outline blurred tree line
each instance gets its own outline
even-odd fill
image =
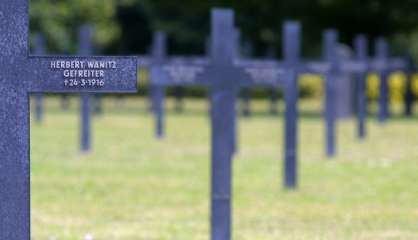
[[[185,0],[30,0],[31,32],[42,32],[46,37],[50,51],[62,53],[75,53],[78,26],[87,23],[94,26],[94,41],[99,51],[109,54],[137,54],[147,52],[150,45],[153,31],[160,30],[167,32],[169,36],[169,52],[181,54],[198,54],[204,52],[206,39],[209,31],[210,11],[212,7],[224,7],[233,8],[236,12],[237,23],[242,33],[243,45],[251,46],[254,55],[263,56],[269,52],[280,55],[281,26],[284,21],[289,19],[301,21],[303,28],[303,40],[304,54],[316,56],[320,54],[322,31],[326,28],[332,27],[339,30],[342,43],[350,45],[354,36],[359,33],[365,33],[372,39],[379,35],[387,36],[391,41],[395,53],[401,54],[407,49],[414,56],[418,56],[418,34],[417,24],[418,20],[418,1],[414,0],[245,0],[218,0],[208,1]]]
[[[368,34],[370,41],[370,54],[374,54],[372,40],[379,36],[386,36],[390,41],[393,54],[409,54],[418,60],[418,0],[251,0],[215,0],[209,1],[187,0],[30,0],[31,36],[39,31],[46,37],[49,53],[76,54],[78,28],[85,23],[94,27],[94,45],[98,54],[131,55],[148,53],[151,44],[153,31],[165,31],[169,37],[169,54],[204,54],[206,41],[210,29],[210,9],[214,7],[227,7],[235,10],[237,25],[241,32],[243,52],[260,57],[281,55],[281,34],[283,22],[287,20],[299,20],[303,25],[303,54],[307,57],[319,57],[321,53],[322,33],[325,28],[335,28],[339,30],[341,42],[350,46],[355,35],[361,33]],[[318,87],[318,82],[301,90],[309,92]]]

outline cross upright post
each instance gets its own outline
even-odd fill
[[[215,9],[212,13],[211,56],[210,77],[211,127],[212,145],[211,154],[212,164],[211,168],[212,174],[211,178],[212,182],[211,186],[212,190],[211,217],[211,240],[227,240],[231,239],[231,226],[232,222],[231,211],[232,166],[233,148],[231,145],[234,132],[235,101],[239,87],[236,81],[237,80],[230,71],[233,67],[233,61],[235,54],[234,33],[234,15],[231,10]]]
[[[241,33],[238,27],[234,27],[233,36],[233,48],[235,52],[233,60],[239,60],[241,57]],[[239,150],[239,134],[238,127],[239,129],[238,122],[238,114],[234,113],[233,116],[233,133],[232,137],[233,137],[232,141],[233,149],[233,154],[236,154]],[[236,79],[234,80],[238,82],[238,85],[241,85],[240,81],[242,80],[240,79]],[[236,112],[236,102],[234,99],[234,109]],[[236,98],[238,98],[240,88],[238,88],[238,90]]]
[[[35,122],[40,124],[43,120],[44,110],[43,103],[44,105],[44,97],[42,93],[36,93],[35,95],[34,93],[35,107],[34,106],[35,114]],[[39,33],[38,32],[35,36],[35,42],[34,40],[35,45],[34,52],[35,55],[41,56],[45,54],[45,40],[43,36]]]
[[[379,93],[378,106],[379,104],[378,113],[378,122],[382,124],[386,122],[386,121],[389,116],[389,67],[388,69],[389,48],[388,44],[385,38],[381,37],[376,39],[375,46],[376,61],[378,65],[377,69],[379,77]]]
[[[59,56],[28,56],[29,50],[28,38],[29,24],[28,10],[29,6],[29,0],[15,0],[11,1],[0,1],[0,66],[4,67],[0,74],[0,126],[2,126],[2,133],[0,139],[0,239],[15,240],[30,240],[30,183],[29,108],[29,93],[73,93],[96,92],[106,93],[115,92],[136,92],[137,80],[136,58],[130,57],[91,57],[77,56],[73,57]]]
[[[367,75],[367,71],[358,73],[357,74],[357,91],[356,95],[357,103],[357,122],[358,128],[357,134],[358,138],[362,140],[366,137],[366,128],[367,106],[366,83]],[[368,53],[367,40],[366,36],[362,35],[358,35],[355,39],[354,45],[355,49],[356,59],[365,64],[368,60]]]
[[[298,22],[290,21],[285,23],[283,30],[284,41],[283,42],[284,64],[287,72],[284,90],[285,104],[285,122],[284,126],[285,138],[285,148],[284,156],[285,154],[284,169],[284,183],[286,188],[293,189],[297,187],[297,123],[298,113],[297,109],[298,95],[298,79],[300,71],[300,54],[301,56],[300,42],[301,28]]]
[[[269,104],[269,114],[273,116],[277,116],[279,113],[278,107],[279,93],[277,89],[273,88],[269,88],[268,90]],[[276,54],[275,47],[273,46],[269,46],[266,51],[265,57],[268,59],[274,59],[277,57]],[[300,24],[299,23],[292,21],[289,21],[285,22],[285,25],[293,23],[298,24]]]
[[[325,113],[326,145],[326,153],[328,157],[334,157],[336,154],[336,104],[336,91],[339,70],[338,59],[336,55],[336,51],[338,40],[338,32],[334,29],[329,29],[324,32],[325,49],[324,50],[324,60],[330,64],[330,68],[325,75],[326,80],[325,81]]]
[[[325,94],[323,107],[324,105],[323,113],[325,120],[325,153],[328,158],[334,157],[336,153],[336,102],[338,74],[340,73],[341,69],[340,63],[336,53],[338,41],[338,32],[334,29],[328,29],[323,32],[323,52],[321,61],[309,61],[305,63],[303,72],[322,74],[324,79],[323,86]]]
[[[80,149],[82,153],[88,153],[91,149],[91,93],[82,93],[80,101],[80,126],[81,124],[80,133]],[[88,56],[92,55],[91,36],[92,32],[91,31],[91,27],[87,25],[83,25],[79,31],[79,50],[78,54],[81,56]]]
[[[152,111],[155,117],[155,135],[157,139],[161,139],[165,137],[165,125],[164,121],[165,111],[165,88],[161,82],[159,82],[160,78],[158,77],[152,77],[151,82],[151,93],[152,107]],[[153,37],[152,56],[152,66],[151,71],[155,71],[154,68],[159,68],[163,63],[165,59],[167,54],[166,47],[166,34],[162,32],[155,32]],[[158,76],[158,74],[151,74],[154,76]]]

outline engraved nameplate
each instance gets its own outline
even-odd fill
[[[250,67],[246,67],[244,71],[249,75],[253,83],[253,84],[266,85],[276,85],[280,84],[282,77],[283,79],[284,70],[276,68],[266,68]]]
[[[106,75],[110,71],[116,71],[118,67],[116,61],[96,60],[55,60],[50,62],[49,69],[51,70],[60,72],[62,79],[62,84],[67,88],[101,88],[105,86]]]
[[[199,66],[191,66],[179,65],[176,64],[172,65],[166,65],[162,67],[163,71],[167,73],[170,79],[169,83],[173,85],[180,84],[191,84],[196,83],[197,77],[200,74],[204,71],[204,68]]]

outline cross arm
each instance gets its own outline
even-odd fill
[[[409,67],[410,69],[410,64],[407,58],[397,57],[399,58],[394,58],[390,59],[389,64],[390,64],[390,68],[394,70],[408,70]]]
[[[406,70],[409,68],[407,59],[399,57],[400,58],[380,59],[374,59],[370,64],[372,70],[377,71],[390,70],[388,71]]]
[[[184,59],[180,60],[178,59],[174,61],[168,61],[162,64],[152,66],[151,72],[152,85],[174,86],[179,85],[203,85],[202,75],[205,70],[207,64],[203,62],[196,63],[193,59]]]
[[[174,57],[169,57],[167,58],[167,62],[173,64],[188,64],[203,65],[207,65],[210,63],[210,59],[209,57],[195,56],[178,56]]]
[[[28,87],[30,92],[75,92],[122,93],[137,92],[137,58],[131,57],[67,57],[53,56],[43,57],[33,56],[29,58],[26,70],[27,70]]]
[[[242,71],[241,76],[242,81],[241,85],[248,86],[248,85],[263,86],[271,86],[275,87],[284,85],[285,78],[286,68],[284,63],[278,61],[270,60],[255,60],[243,60],[235,61],[235,66]]]
[[[355,73],[363,73],[369,70],[367,69],[369,68],[367,60],[356,60],[352,59],[350,60],[344,60],[340,62],[340,68],[342,72]]]
[[[322,74],[326,73],[330,71],[332,65],[329,62],[325,61],[305,61],[301,69],[302,74],[303,73],[307,73]]]

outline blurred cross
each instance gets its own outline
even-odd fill
[[[0,124],[1,128],[0,143],[0,239],[15,240],[30,240],[30,173],[29,128],[29,93],[82,93],[99,92],[103,93],[116,92],[136,92],[137,82],[137,62],[135,58],[127,57],[92,57],[80,56],[76,57],[56,56],[28,56],[29,51],[28,46],[29,18],[28,14],[29,0],[14,0],[12,1],[0,1],[0,65],[2,69],[0,73]]]

